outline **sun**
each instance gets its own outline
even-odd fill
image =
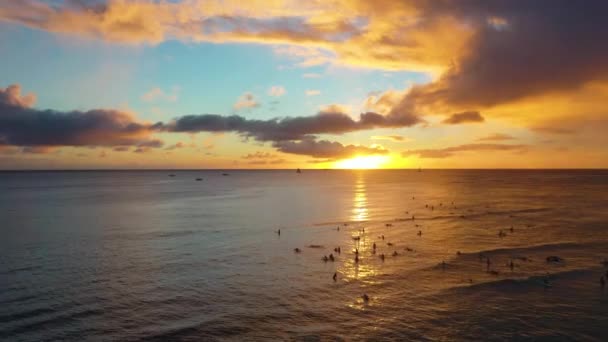
[[[339,161],[334,164],[334,168],[341,169],[376,169],[380,168],[389,161],[390,158],[387,156],[371,155],[365,156],[357,156],[352,158]]]

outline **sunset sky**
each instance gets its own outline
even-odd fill
[[[7,0],[0,3],[0,169],[167,168],[572,168],[608,168],[608,1],[490,1],[378,1],[356,0],[314,1],[247,1]]]

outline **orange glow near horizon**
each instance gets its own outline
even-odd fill
[[[372,155],[366,156],[356,156],[352,158],[348,159],[341,160],[334,163],[333,167],[337,169],[374,169],[383,168],[390,161],[390,157],[386,156]]]

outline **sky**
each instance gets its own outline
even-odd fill
[[[282,168],[608,168],[608,16],[608,2],[553,0],[523,1],[489,0],[436,1],[358,0],[307,1],[98,0],[26,0],[0,2],[0,169],[210,168],[215,169]]]

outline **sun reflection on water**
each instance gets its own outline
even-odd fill
[[[372,237],[367,235],[371,234],[370,227],[365,227],[369,218],[367,192],[365,179],[365,175],[362,171],[357,176],[354,186],[354,193],[353,202],[350,219],[353,223],[350,227],[350,237],[347,246],[342,254],[346,257],[339,270],[343,277],[349,281],[360,281],[368,285],[374,284],[378,270],[378,257],[372,253]],[[358,250],[358,262],[355,261],[356,254],[354,250]]]
[[[359,222],[364,221],[368,219],[367,199],[366,192],[366,186],[365,182],[364,175],[360,173],[356,181],[354,190],[354,194],[353,207],[351,213],[351,221]]]

